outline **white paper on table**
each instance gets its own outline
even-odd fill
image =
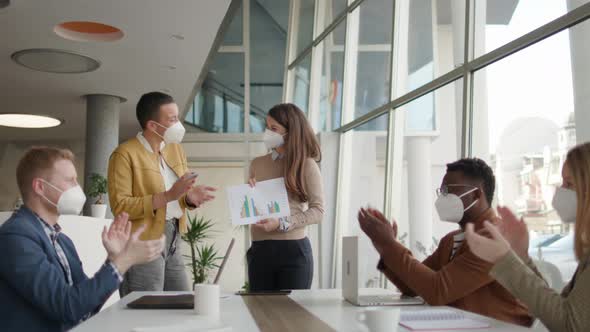
[[[462,312],[446,309],[427,309],[425,310],[415,310],[402,311],[399,324],[412,331],[439,331],[452,330],[475,329],[482,329],[491,328],[489,323],[469,318],[465,316]]]
[[[276,218],[290,216],[290,211],[288,198],[284,178],[277,178],[270,180],[258,182],[254,188],[247,184],[228,187],[226,189],[232,224],[237,225],[243,225],[256,223],[257,221],[269,218]]]

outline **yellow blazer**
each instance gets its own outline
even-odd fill
[[[166,207],[154,210],[152,203],[154,194],[165,191],[164,181],[160,171],[157,154],[149,152],[137,138],[133,138],[118,146],[109,159],[108,172],[108,190],[111,209],[115,216],[123,212],[128,212],[133,231],[144,223],[148,226],[141,237],[143,240],[159,238],[164,233],[166,213]],[[168,166],[180,177],[186,173],[188,169],[186,156],[180,144],[166,144],[161,153]],[[180,220],[180,229],[182,233],[186,232],[186,213]],[[186,194],[179,199],[180,208],[184,211],[189,207],[185,202]]]

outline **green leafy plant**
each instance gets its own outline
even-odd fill
[[[245,281],[245,282],[241,289],[246,292],[249,292],[250,290],[250,286],[248,281]]]
[[[95,204],[104,204],[104,196],[107,192],[107,179],[101,175],[97,173],[92,173],[90,176],[90,183],[88,187],[87,192],[88,196],[91,197],[96,198]]]
[[[213,245],[203,245],[196,248],[197,253],[196,260],[195,269],[192,271],[193,275],[193,279],[195,284],[200,283],[205,283],[209,274],[211,270],[219,268],[218,261],[223,259],[223,257],[218,256],[218,252]]]
[[[214,245],[200,245],[200,243],[207,239],[211,238],[212,233],[214,233],[212,221],[202,216],[198,217],[197,216],[191,217],[187,212],[188,222],[188,228],[186,233],[182,235],[182,239],[190,245],[191,255],[185,255],[186,258],[190,259],[188,264],[193,278],[193,284],[205,283],[211,270],[219,268],[218,261],[224,258],[218,255],[218,251],[214,247]]]

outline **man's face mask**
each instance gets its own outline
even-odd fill
[[[438,197],[435,203],[435,206],[440,219],[443,221],[458,223],[463,219],[464,213],[475,205],[479,199],[474,200],[469,206],[465,207],[461,198],[466,195],[479,189],[480,188],[468,185],[454,184],[449,184],[437,189],[437,195]],[[468,187],[469,189],[460,195],[447,192],[449,187]]]
[[[179,144],[181,143],[185,133],[185,129],[180,121],[178,121],[170,127],[167,127],[155,121],[154,121],[157,125],[165,129],[166,129],[163,136],[154,131],[153,132],[161,138],[163,139],[166,144],[174,143]]]
[[[61,194],[56,204],[52,201],[43,194],[40,196],[52,205],[56,207],[58,215],[79,215],[83,208],[86,201],[86,197],[83,191],[79,185],[74,186],[66,190],[62,190],[45,180],[41,179],[47,186],[53,190],[60,192]]]

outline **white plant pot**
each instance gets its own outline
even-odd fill
[[[91,217],[103,219],[105,218],[106,214],[107,205],[105,204],[92,204],[91,207]]]

